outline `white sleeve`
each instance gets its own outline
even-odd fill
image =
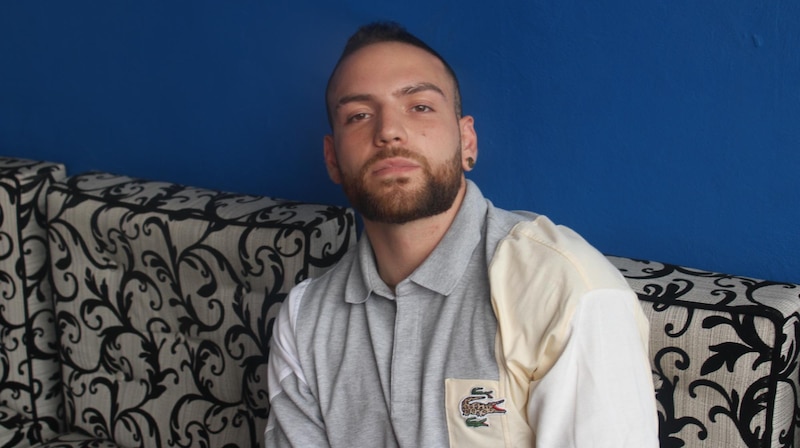
[[[305,290],[308,285],[308,280],[294,287],[282,305],[273,327],[268,365],[268,382],[270,409],[265,435],[265,444],[266,448],[279,447],[328,447],[326,427],[322,418],[318,402],[308,385],[299,359],[296,338],[296,326],[298,311]]]
[[[293,288],[283,303],[273,325],[273,333],[271,339],[270,351],[268,363],[268,387],[270,400],[282,391],[281,381],[291,374],[295,374],[303,385],[307,383],[299,362],[295,337],[295,331],[298,309],[308,283],[307,279]]]
[[[569,338],[562,354],[547,374],[531,384],[528,408],[529,423],[535,434],[537,448],[564,447],[592,447],[635,448],[658,447],[658,424],[654,390],[647,352],[634,316],[639,304],[632,292],[612,289],[592,291],[581,299],[571,322]]]

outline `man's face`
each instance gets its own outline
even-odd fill
[[[456,118],[454,99],[455,87],[444,66],[436,57],[419,48],[401,43],[391,42],[369,45],[346,58],[335,73],[327,100],[332,116],[333,134],[325,137],[325,160],[332,181],[342,184],[348,199],[366,220],[399,224],[442,213],[452,206],[456,197],[465,187],[463,171],[467,154],[475,157],[475,136],[471,117]],[[462,152],[463,137],[468,147]]]

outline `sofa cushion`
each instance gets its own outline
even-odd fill
[[[63,406],[51,291],[48,273],[45,194],[49,184],[65,178],[65,168],[62,164],[0,157],[0,447],[27,446],[53,438],[63,427]]]
[[[608,257],[627,278],[631,286],[638,294],[651,326],[650,352],[658,405],[661,447],[781,447],[800,446],[798,395],[798,333],[800,329],[800,286],[708,272],[666,264],[615,257]]]
[[[268,408],[266,363],[272,319],[290,288],[308,276],[316,276],[339,259],[355,239],[354,214],[348,209],[212,191],[101,173],[85,173],[53,187],[48,198],[51,256],[68,419],[73,430],[124,446],[229,447],[262,446]],[[73,434],[58,440],[81,439]]]

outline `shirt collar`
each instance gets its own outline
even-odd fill
[[[403,282],[410,281],[444,296],[449,295],[456,286],[463,275],[478,244],[481,240],[488,206],[479,189],[473,182],[467,180],[467,188],[464,200],[452,224],[438,245],[425,261]],[[394,295],[390,288],[383,282],[378,273],[371,245],[365,233],[357,245],[357,261],[349,275],[348,287],[345,292],[345,301],[349,303],[364,303],[373,292],[393,300]]]

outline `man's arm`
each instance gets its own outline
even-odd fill
[[[532,384],[528,404],[528,417],[539,447],[622,447],[641,448],[658,446],[658,426],[654,393],[646,346],[642,336],[644,317],[634,294],[630,291],[614,289],[600,289],[588,293],[579,302],[571,321],[568,339],[560,357],[545,376]]]
[[[274,324],[269,359],[268,381],[270,400],[270,413],[265,435],[265,444],[266,448],[279,447],[329,447],[324,423],[320,413],[319,405],[308,385],[300,364],[297,350],[295,328],[297,317],[297,311],[308,283],[307,281],[295,287],[282,305]]]

